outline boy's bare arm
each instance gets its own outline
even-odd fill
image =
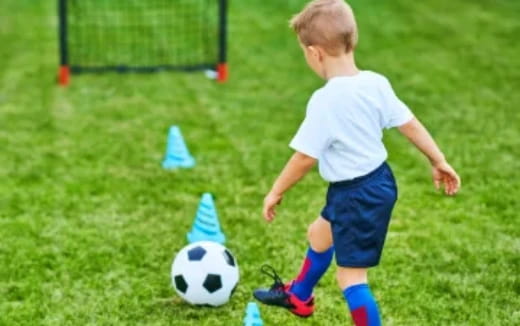
[[[316,164],[317,160],[309,156],[299,152],[295,152],[290,159],[275,182],[271,190],[264,200],[263,215],[265,219],[269,222],[273,220],[276,214],[275,210],[275,206],[281,202],[284,193],[294,185],[309,172],[312,167]]]
[[[415,118],[398,128],[402,134],[403,134],[428,158],[432,165],[433,182],[438,190],[443,183],[445,189],[445,193],[449,195],[455,195],[460,188],[461,183],[460,178],[454,169],[449,165],[444,156],[429,133],[419,120]]]

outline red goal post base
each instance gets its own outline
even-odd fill
[[[217,65],[217,80],[219,83],[223,83],[227,81],[228,79],[228,73],[229,75],[227,63],[221,63]]]
[[[67,86],[70,82],[70,70],[69,66],[60,66],[58,73],[57,80],[58,78],[58,84],[61,86]]]

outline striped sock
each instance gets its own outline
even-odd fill
[[[324,252],[320,253],[315,251],[309,246],[306,257],[301,268],[301,270],[298,276],[294,282],[290,290],[297,297],[304,302],[312,295],[313,289],[330,265],[334,251],[333,246]]]

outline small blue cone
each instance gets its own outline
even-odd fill
[[[187,235],[189,243],[192,243],[200,241],[209,241],[216,242],[221,244],[225,244],[225,235],[222,233],[215,205],[212,195],[209,193],[204,193],[201,198],[192,229]]]
[[[195,166],[195,161],[189,152],[180,130],[179,126],[170,126],[167,142],[166,154],[163,162],[162,163],[163,168],[167,169],[184,168],[190,168]]]
[[[260,315],[260,311],[256,303],[252,302],[249,302],[247,306],[246,313],[246,315],[244,319],[244,326],[263,326],[263,322]]]

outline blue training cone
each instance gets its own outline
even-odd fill
[[[162,163],[163,168],[167,169],[184,168],[190,168],[195,166],[195,161],[189,152],[180,130],[179,126],[170,126],[167,142],[166,154],[163,162]]]
[[[225,236],[221,230],[219,221],[214,201],[212,195],[209,193],[204,193],[199,204],[194,223],[191,231],[187,235],[189,243],[201,241],[210,241],[224,244],[225,240]]]
[[[254,302],[249,302],[247,306],[246,313],[246,315],[244,319],[244,326],[263,326],[263,322],[260,315],[260,311],[256,303]]]

